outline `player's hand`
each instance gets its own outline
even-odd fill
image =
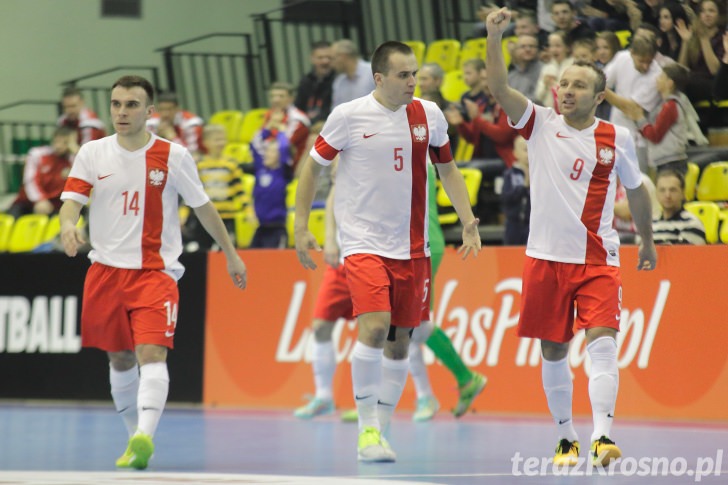
[[[310,257],[309,250],[313,249],[320,252],[321,249],[312,233],[306,229],[307,230],[296,231],[295,236],[295,245],[297,257],[305,269],[316,269],[317,267],[312,258]]]
[[[485,22],[488,33],[489,36],[493,35],[495,36],[502,35],[510,23],[512,14],[507,8],[503,7],[488,14]]]
[[[464,122],[464,119],[462,114],[458,107],[452,104],[445,109],[444,114],[447,120],[450,125],[456,126]]]
[[[479,223],[479,219],[475,218],[471,223],[464,225],[462,235],[463,239],[463,243],[457,252],[462,255],[462,259],[466,259],[471,252],[475,258],[482,247],[482,245],[478,228]]]
[[[236,253],[227,259],[227,271],[233,281],[234,285],[240,289],[245,289],[247,285],[247,270],[246,266],[239,256]]]
[[[61,229],[61,239],[66,255],[70,257],[75,257],[78,251],[78,247],[85,243],[82,233],[82,230],[70,224]]]
[[[639,261],[637,270],[643,270],[650,271],[656,268],[657,259],[656,248],[653,242],[646,244],[642,242],[639,247],[638,255]]]
[[[48,215],[52,214],[54,210],[54,206],[48,199],[38,200],[34,205],[33,210],[34,214],[43,214]]]
[[[331,244],[324,244],[323,255],[325,263],[335,269],[339,266],[340,260],[340,251],[338,245],[335,243]]]
[[[480,109],[477,103],[473,101],[468,99],[464,99],[463,102],[468,116],[471,120],[475,120],[480,114]]]

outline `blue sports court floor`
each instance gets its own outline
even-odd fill
[[[582,465],[564,476],[547,462],[556,443],[553,424],[548,419],[504,417],[472,414],[456,421],[443,410],[430,423],[412,423],[409,413],[399,413],[393,422],[391,442],[399,458],[395,464],[357,464],[356,456],[357,425],[341,422],[333,416],[303,422],[282,411],[236,411],[171,408],[166,410],[155,439],[156,453],[147,471],[115,471],[113,463],[126,446],[123,426],[110,404],[63,405],[0,403],[0,484],[68,485],[73,484],[320,484],[369,483],[520,484],[607,483],[612,484],[661,483],[728,483],[728,423],[708,424],[647,423],[616,421],[612,436],[622,448],[625,461],[604,471]],[[575,421],[583,444],[581,456],[586,456],[591,420],[582,419]]]

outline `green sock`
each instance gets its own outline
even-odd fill
[[[426,344],[451,372],[457,380],[459,386],[463,386],[469,382],[472,376],[472,372],[467,368],[454,348],[450,339],[439,327],[435,326],[432,333],[426,342]]]

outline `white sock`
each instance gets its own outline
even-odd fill
[[[122,418],[130,438],[134,433],[138,427],[137,397],[139,385],[139,367],[136,365],[131,369],[124,371],[117,371],[110,365],[110,371],[109,375],[111,394],[115,407],[118,413]]]
[[[560,440],[565,438],[570,441],[574,441],[579,440],[573,425],[572,412],[572,406],[573,384],[569,370],[567,356],[565,358],[559,361],[549,361],[542,358],[542,381],[550,412],[557,426]]]
[[[139,416],[139,420],[138,431],[154,437],[156,430],[167,400],[169,385],[169,376],[166,362],[144,364],[140,368],[140,379],[137,404]]]
[[[431,397],[433,394],[423,354],[421,344],[411,341],[409,345],[409,371],[412,377],[415,387],[418,400],[419,399],[425,397]]]
[[[591,359],[591,371],[589,381],[589,394],[592,406],[594,429],[591,439],[593,441],[603,436],[609,437],[614,413],[619,383],[619,377],[617,361],[617,345],[615,339],[611,337],[600,337],[587,345],[587,351]]]
[[[374,348],[357,341],[354,347],[351,364],[352,382],[356,405],[359,416],[359,431],[368,426],[380,429],[377,411],[377,404],[379,397],[379,392],[382,376],[382,367],[383,349]]]
[[[382,432],[387,434],[390,420],[399,401],[406,383],[409,367],[409,363],[408,359],[394,360],[383,356],[382,363],[382,374],[378,405],[378,416]]]
[[[313,359],[312,364],[316,390],[316,398],[322,399],[331,400],[333,395],[332,388],[333,378],[336,366],[336,360],[333,342],[331,340],[324,342],[318,342],[314,341],[313,348]]]

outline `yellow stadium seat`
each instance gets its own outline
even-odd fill
[[[8,214],[0,213],[0,252],[6,252],[8,244],[12,231],[15,220],[13,216]]]
[[[408,41],[403,41],[403,43],[409,46],[413,51],[417,60],[419,67],[423,64],[425,56],[426,49],[426,45],[423,41],[412,40]]]
[[[619,40],[620,44],[623,49],[627,47],[629,43],[630,39],[632,35],[631,31],[627,30],[621,30],[615,32],[616,35]]]
[[[298,179],[294,179],[290,182],[289,182],[286,188],[286,205],[289,210],[295,208],[296,192],[298,183]]]
[[[461,50],[459,62],[459,69],[463,70],[463,65],[465,61],[478,58],[485,60],[487,49],[487,38],[483,37],[484,38],[475,38],[465,41]]]
[[[446,73],[457,69],[460,52],[460,41],[453,39],[440,39],[432,42],[428,45],[425,58],[425,63],[438,63]]]
[[[249,247],[251,243],[256,230],[258,226],[258,222],[253,215],[246,211],[242,211],[235,214],[234,218],[235,230],[236,246],[239,248],[245,248]]]
[[[27,252],[31,251],[43,242],[44,234],[49,222],[49,217],[44,214],[30,214],[19,217],[15,222],[8,244],[7,250],[12,253]]]
[[[684,192],[686,201],[691,201],[695,199],[695,191],[700,171],[699,167],[696,163],[688,162],[687,167],[687,172],[685,176],[685,188]]]
[[[478,194],[480,190],[482,179],[482,173],[479,169],[471,168],[459,168],[465,182],[471,206],[477,205],[478,199]],[[437,198],[436,200],[439,207],[452,207],[452,203],[444,189],[440,183],[438,183]],[[440,214],[438,218],[441,224],[452,224],[458,222],[458,215],[454,212]]]
[[[246,163],[252,163],[253,159],[251,150],[250,149],[250,144],[248,143],[236,142],[238,143],[228,143],[225,147],[223,151],[223,157],[231,159],[241,164]]]
[[[253,198],[253,192],[255,185],[256,179],[254,175],[245,173],[242,178],[242,187],[243,191],[242,202],[244,208],[252,206]]]
[[[309,230],[314,236],[319,246],[323,246],[325,238],[325,209],[312,209],[310,213],[309,222]],[[295,211],[290,210],[287,215],[286,226],[288,237],[288,247],[295,247],[294,227],[295,217]]]
[[[684,208],[698,217],[703,224],[705,230],[706,242],[712,244],[718,242],[718,230],[720,214],[720,207],[715,202],[704,202],[696,201],[694,202],[689,202],[684,204]]]
[[[457,147],[456,151],[454,155],[454,160],[457,162],[466,162],[471,160],[474,152],[474,144],[467,142],[464,138],[460,138],[457,142]]]
[[[706,166],[702,171],[697,188],[697,200],[702,201],[728,201],[728,162],[713,162]]]
[[[60,234],[60,219],[58,214],[51,216],[46,227],[42,240],[43,243],[51,241]],[[83,215],[81,215],[77,223],[76,228],[83,228],[85,225],[85,221]],[[179,209],[186,208],[186,206],[183,206]],[[189,211],[189,208],[186,209]]]
[[[268,110],[267,108],[256,108],[245,113],[241,126],[238,140],[243,143],[250,143],[255,135],[263,126],[266,114]]]
[[[728,209],[722,209],[719,215],[720,225],[719,240],[724,244],[728,244]]]
[[[209,119],[208,124],[216,124],[225,127],[228,142],[236,142],[239,140],[241,125],[244,118],[244,115],[242,111],[234,110],[222,110],[214,113]]]
[[[462,70],[455,70],[445,74],[441,88],[442,95],[447,101],[454,102],[459,102],[463,94],[469,90],[468,85],[464,83]]]

